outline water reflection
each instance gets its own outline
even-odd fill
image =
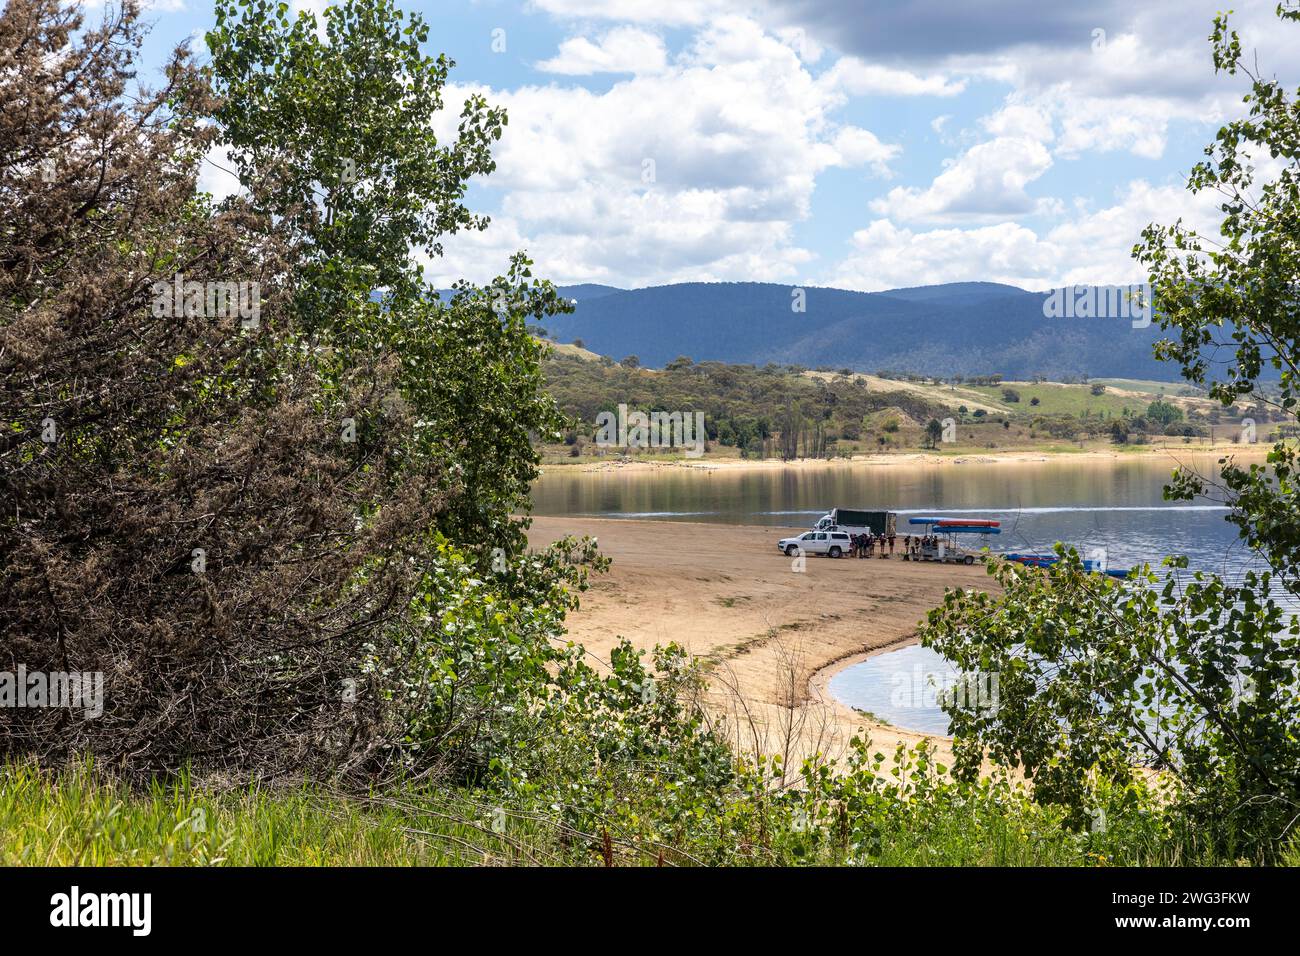
[[[757,470],[665,468],[653,471],[611,471],[581,474],[556,468],[533,486],[535,513],[806,527],[831,507],[884,508],[904,514],[976,514],[1003,521],[1003,534],[990,542],[999,551],[1049,550],[1055,541],[1065,541],[1085,552],[1104,547],[1111,567],[1158,561],[1167,554],[1188,554],[1194,568],[1226,572],[1249,560],[1222,507],[1202,503],[1190,505],[1164,502],[1163,489],[1177,460],[1163,456],[1138,459],[912,465],[835,464],[823,467],[782,467]],[[1207,475],[1216,473],[1215,456],[1188,456],[1182,461]]]

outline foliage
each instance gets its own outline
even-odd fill
[[[524,547],[522,530],[509,516],[527,508],[527,489],[537,470],[530,436],[555,437],[563,422],[540,387],[539,364],[545,350],[531,337],[526,323],[570,308],[550,283],[534,279],[526,256],[516,254],[505,274],[479,290],[460,282],[447,303],[423,282],[423,269],[412,254],[441,255],[440,237],[464,229],[486,229],[489,220],[462,205],[469,179],[495,169],[489,148],[501,135],[508,117],[476,93],[464,100],[454,141],[440,144],[435,129],[452,60],[422,53],[430,29],[418,14],[405,15],[388,0],[354,0],[326,7],[320,23],[312,13],[291,17],[287,4],[261,0],[218,0],[215,27],[209,33],[218,130],[254,206],[274,218],[298,251],[298,315],[337,373],[381,355],[401,355],[397,376],[403,402],[416,419],[414,469],[437,463],[455,496],[437,522],[438,531],[484,555],[493,546],[517,553]]]
[[[796,370],[772,365],[763,367],[677,360],[661,372],[605,365],[569,355],[552,354],[545,362],[545,386],[560,408],[586,434],[594,433],[596,417],[601,411],[614,411],[621,402],[641,411],[703,410],[708,439],[741,448],[780,433],[786,424],[795,439],[807,432],[809,454],[820,422],[824,441],[860,436],[864,417],[887,408],[901,408],[920,419],[948,414],[943,405],[921,399],[911,392],[870,391],[861,384],[807,377]]]
[[[355,367],[328,392],[299,339],[292,312],[291,252],[255,212],[236,202],[217,212],[195,193],[198,161],[210,138],[202,118],[212,105],[201,77],[178,50],[161,91],[127,91],[141,31],[133,5],[82,32],[80,11],[46,0],[22,0],[0,15],[0,45],[13,66],[0,71],[5,102],[26,102],[28,120],[4,124],[0,148],[7,159],[0,306],[0,369],[6,430],[0,449],[0,606],[7,659],[32,671],[103,673],[105,709],[97,718],[59,708],[3,709],[0,749],[62,758],[83,750],[142,769],[170,767],[191,753],[209,762],[309,767],[339,756],[320,745],[323,734],[375,720],[365,707],[344,714],[338,688],[360,637],[382,626],[411,578],[407,551],[444,500],[421,474],[393,485],[393,464],[405,451],[402,410],[384,406],[393,367],[384,357]],[[249,324],[239,315],[213,313],[203,288],[232,280],[246,283]],[[198,284],[197,301],[159,297],[180,282]],[[359,423],[357,442],[338,440],[344,414]],[[53,181],[42,175],[39,157],[53,161]]]
[[[1148,406],[1145,416],[1148,420],[1158,424],[1159,426],[1166,427],[1182,420],[1184,414],[1177,406],[1162,400],[1155,400]]]
[[[320,22],[312,11],[293,16],[287,3],[270,0],[216,0],[214,28],[207,33],[220,139],[256,208],[275,215],[300,248],[302,311],[328,323],[347,310],[357,290],[385,289],[398,300],[418,298],[423,292],[411,249],[441,255],[440,237],[461,229],[486,229],[488,218],[471,213],[463,203],[469,177],[494,170],[490,149],[506,125],[505,113],[475,93],[462,104],[456,140],[441,146],[431,123],[443,107],[442,91],[454,62],[443,55],[433,58],[420,51],[430,29],[418,15],[406,16],[388,0],[349,0],[324,7]]]
[[[1035,804],[1021,788],[993,778],[971,783],[953,779],[924,744],[886,757],[858,739],[846,765],[810,774],[804,788],[774,792],[757,766],[739,766],[720,790],[714,778],[674,777],[671,791],[629,779],[627,787],[596,766],[600,784],[585,785],[574,804],[567,804],[564,790],[539,785],[529,793],[406,782],[377,791],[344,793],[319,784],[273,789],[258,784],[222,785],[184,773],[128,787],[98,766],[83,762],[54,773],[28,764],[0,764],[0,865],[424,865],[533,864],[598,865],[1044,865],[1089,866],[1215,862],[1171,843],[1170,821],[1155,810],[1111,806],[1104,827],[1082,832],[1065,825],[1061,811]],[[662,780],[686,767],[664,762],[651,776]],[[606,816],[588,814],[586,807],[608,805]]]
[[[537,467],[529,432],[551,432],[561,419],[540,388],[540,348],[524,328],[527,316],[560,307],[553,291],[517,256],[506,275],[480,290],[461,283],[446,304],[421,287],[409,248],[462,220],[428,215],[429,204],[448,202],[474,163],[379,125],[397,116],[426,129],[446,71],[440,62],[417,57],[400,18],[384,0],[362,0],[327,12],[333,45],[321,49],[308,20],[258,2],[224,8],[213,46],[219,101],[182,49],[170,61],[163,91],[128,90],[141,33],[134,5],[82,32],[80,11],[48,0],[21,0],[0,15],[4,99],[28,105],[3,121],[5,229],[0,239],[0,360],[5,430],[0,445],[0,604],[8,659],[32,671],[103,673],[105,711],[94,717],[60,708],[4,708],[0,723],[2,753],[64,760],[84,751],[136,774],[194,765],[247,768],[261,775],[389,772],[397,766],[470,774],[503,735],[504,714],[532,704],[550,659],[548,648],[581,569],[558,566],[575,548],[528,558],[538,570],[500,575],[490,588],[471,586],[496,560],[523,561],[525,532],[517,519]],[[368,170],[324,207],[296,208],[316,176],[359,137],[381,151],[403,149],[442,168]],[[215,207],[195,190],[202,155],[223,137],[233,147],[247,191]],[[248,317],[212,312],[210,286],[234,282],[247,288]],[[451,658],[450,696],[430,695],[412,707],[410,684]],[[398,114],[377,68],[398,63],[415,93]],[[178,282],[195,285],[195,299],[160,300]],[[370,294],[379,280],[392,283],[381,301]]]
[[[1282,597],[1299,593],[1300,518],[1294,449],[1279,442],[1269,453],[1267,466],[1242,467],[1224,458],[1215,484],[1244,543],[1268,570],[1248,570],[1237,580],[1188,570],[1185,558],[1171,558],[1162,577],[1145,569],[1125,582],[1087,572],[1075,554],[1057,548],[1062,560],[1045,573],[1008,564],[990,567],[1002,588],[1000,596],[955,591],[930,616],[924,639],[963,669],[997,674],[999,704],[985,709],[950,701],[963,774],[974,773],[986,747],[994,759],[1023,769],[1033,782],[1037,799],[1067,806],[1077,820],[1086,812],[1097,782],[1133,788],[1132,764],[1149,765],[1168,786],[1178,831],[1221,853],[1268,861],[1281,857],[1300,809],[1300,621]],[[1275,82],[1254,76],[1240,58],[1239,42],[1220,15],[1212,36],[1216,68],[1251,76],[1250,117],[1225,125],[1189,180],[1193,192],[1212,189],[1225,196],[1220,239],[1206,240],[1179,224],[1147,227],[1134,255],[1148,267],[1162,327],[1177,334],[1156,346],[1159,357],[1179,362],[1186,378],[1226,406],[1247,395],[1295,416],[1300,327],[1294,292],[1297,256],[1293,223],[1300,209],[1300,105]],[[1165,494],[1183,501],[1212,492],[1209,480],[1181,469]],[[1278,177],[1256,189],[1254,159],[1266,153],[1279,162]],[[1267,400],[1255,387],[1266,364],[1280,373],[1280,383]],[[1177,408],[1157,400],[1146,417],[1166,426],[1176,420]],[[1115,422],[1116,440],[1125,439],[1130,423]],[[1214,363],[1226,350],[1233,356],[1224,370]],[[1298,20],[1300,13],[1279,8],[1282,19]]]

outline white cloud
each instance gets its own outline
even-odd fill
[[[900,150],[867,130],[833,120],[838,98],[814,80],[789,45],[745,18],[726,17],[699,32],[685,51],[660,72],[634,75],[598,92],[579,87],[554,85],[482,93],[508,110],[511,120],[495,152],[498,170],[484,182],[486,191],[502,193],[500,209],[486,237],[447,237],[445,260],[429,264],[439,282],[462,275],[477,279],[490,277],[513,247],[534,250],[545,273],[567,281],[590,280],[628,284],[717,279],[794,279],[813,255],[794,241],[794,224],[808,217],[817,175],[827,168],[865,166],[882,175]],[[447,88],[446,102],[457,103],[469,89]]]
[[[558,54],[554,57],[536,64],[537,69],[546,72],[568,75],[589,75],[607,72],[641,74],[662,72],[665,68],[667,56],[663,39],[651,33],[634,27],[620,27],[608,32],[594,42],[584,37],[570,38],[561,43]]]
[[[888,219],[881,219],[854,233],[851,241],[852,251],[833,271],[825,283],[838,288],[875,291],[921,284],[979,280],[1004,282],[1024,287],[1033,283],[1056,262],[1058,254],[1027,228],[1010,222],[971,229],[940,229],[918,232],[897,226]]]
[[[720,14],[740,9],[741,5],[730,0],[531,0],[531,6],[559,17],[571,19],[603,19],[639,23],[656,23],[676,26],[699,25]]]
[[[1064,253],[1048,285],[1120,283],[1142,281],[1146,278],[1139,263],[1131,258],[1131,249],[1140,239],[1142,229],[1152,222],[1171,224],[1181,216],[1185,225],[1211,237],[1215,236],[1222,216],[1217,207],[1221,198],[1211,191],[1193,195],[1181,184],[1153,185],[1144,180],[1135,180],[1126,187],[1115,204],[1062,223],[1047,233],[1046,240]]]
[[[530,0],[569,28],[570,37],[537,68],[559,76],[627,74],[602,92],[555,84],[487,94],[510,109],[511,121],[485,189],[502,197],[489,233],[448,239],[448,260],[432,267],[438,275],[486,277],[517,247],[533,249],[547,275],[629,284],[706,279],[780,280],[802,276],[815,258],[796,236],[825,237],[796,225],[808,218],[817,177],[829,167],[862,167],[883,178],[899,167],[912,130],[887,135],[858,127],[879,97],[941,97],[944,114],[924,121],[955,153],[929,182],[890,190],[869,205],[875,219],[854,233],[848,257],[823,271],[831,284],[876,288],[961,279],[991,279],[1039,289],[1074,281],[1113,282],[1141,278],[1128,253],[1147,221],[1171,221],[1181,211],[1212,219],[1213,209],[1174,186],[1135,180],[1113,199],[1071,195],[1115,182],[1105,154],[1131,154],[1157,179],[1200,159],[1199,150],[1169,158],[1169,143],[1190,128],[1205,133],[1240,110],[1244,79],[1213,74],[1205,37],[1217,5],[1211,0],[1155,0],[1139,5],[1110,1],[1080,6],[1000,0],[996,11],[970,8],[939,16],[922,0],[893,0],[866,23],[856,2],[823,0]],[[1231,20],[1267,72],[1294,73],[1300,63],[1300,29],[1276,21],[1270,2],[1249,1]],[[1051,168],[1054,197],[1034,195],[1034,185]],[[644,161],[653,160],[654,182],[641,181]],[[988,95],[1002,92],[1001,104],[987,113]],[[808,68],[824,57],[830,65],[813,77]],[[1105,44],[1094,44],[1093,27],[1106,29]],[[680,27],[690,32],[683,48],[675,43]],[[836,112],[852,102],[852,121]]]
[[[1051,156],[1040,141],[1020,136],[1001,136],[972,147],[950,164],[936,177],[928,188],[896,187],[885,196],[871,202],[870,208],[878,214],[904,220],[943,221],[964,220],[989,221],[1033,212],[1037,203],[1025,191],[1026,185],[1043,174],[1052,164]]]
[[[1169,36],[1170,12],[1161,23],[1148,25],[1149,35],[1130,33],[1108,34],[1103,45],[1094,46],[1088,37],[1067,48],[1025,47],[976,65],[970,57],[949,65],[950,69],[976,68],[985,76],[994,76],[1013,87],[1004,108],[982,122],[991,132],[999,132],[997,124],[1017,124],[1024,133],[1030,127],[1059,127],[1054,148],[1056,155],[1073,158],[1089,152],[1128,152],[1145,159],[1161,159],[1166,148],[1171,122],[1218,123],[1239,107],[1241,85],[1213,75],[1203,31],[1190,43]],[[1045,142],[1052,136],[1028,133]]]
[[[953,80],[941,74],[923,76],[904,70],[873,63],[868,63],[853,57],[845,57],[838,60],[819,80],[829,89],[855,96],[872,95],[952,97],[962,93],[966,86],[965,80]]]
[[[801,27],[781,27],[773,31],[781,40],[792,48],[803,62],[812,64],[819,62],[825,52],[825,47],[814,39]]]
[[[1044,143],[1051,141],[1054,137],[1052,118],[1049,111],[1040,106],[1021,104],[1012,102],[998,111],[983,118],[980,123],[993,136],[1035,140]]]
[[[1143,267],[1131,257],[1131,248],[1139,241],[1142,229],[1151,222],[1170,223],[1181,216],[1187,225],[1212,236],[1219,218],[1214,198],[1210,194],[1192,195],[1181,185],[1155,185],[1135,179],[1107,207],[1091,212],[1080,202],[1074,217],[1041,234],[1012,221],[969,229],[949,228],[913,231],[882,218],[853,234],[850,253],[821,281],[826,285],[870,291],[927,283],[980,280],[1002,282],[1037,291],[1072,284],[1113,284],[1145,281]]]
[[[882,143],[871,131],[849,126],[842,128],[837,132],[833,141],[833,146],[839,157],[838,165],[850,166],[869,165],[877,175],[884,176],[890,175],[888,163],[901,155],[901,146]]]

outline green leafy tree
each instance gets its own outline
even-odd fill
[[[1169,402],[1159,399],[1150,403],[1145,414],[1146,418],[1157,423],[1161,426],[1168,426],[1182,420],[1183,416],[1181,409]]]
[[[456,140],[442,145],[432,123],[443,108],[443,89],[454,61],[422,52],[430,30],[419,15],[405,15],[388,0],[350,0],[326,6],[319,21],[311,11],[294,16],[287,3],[273,0],[216,0],[214,28],[208,33],[214,91],[223,100],[215,115],[234,168],[256,206],[281,218],[304,248],[304,259],[312,266],[303,284],[304,306],[326,310],[318,319],[326,321],[357,292],[385,289],[398,298],[423,295],[419,267],[409,254],[413,248],[433,257],[441,254],[440,237],[464,229],[485,229],[488,218],[471,212],[463,203],[470,177],[494,171],[490,146],[502,136],[506,115],[475,93],[463,102]]]
[[[1267,467],[1223,459],[1214,484],[1245,544],[1265,565],[1230,581],[1206,572],[1189,572],[1184,558],[1170,558],[1162,575],[1143,570],[1126,582],[1088,572],[1076,555],[1058,546],[1062,560],[1047,572],[994,564],[1000,595],[953,591],[930,617],[923,639],[963,669],[998,675],[998,705],[992,709],[950,704],[962,772],[974,773],[986,753],[1032,777],[1037,798],[1065,804],[1082,824],[1100,781],[1135,789],[1134,765],[1156,768],[1186,845],[1259,860],[1278,859],[1292,834],[1300,803],[1300,622],[1281,596],[1300,593],[1300,508],[1295,449],[1279,442],[1268,453]],[[1162,327],[1175,335],[1157,345],[1158,356],[1180,363],[1184,376],[1227,407],[1246,395],[1262,401],[1258,380],[1268,366],[1280,376],[1268,399],[1287,417],[1296,416],[1300,330],[1295,285],[1300,262],[1293,224],[1300,219],[1300,105],[1277,82],[1252,73],[1224,16],[1215,19],[1212,41],[1216,68],[1251,79],[1250,115],[1225,126],[1189,179],[1189,189],[1223,195],[1220,235],[1211,240],[1178,225],[1149,225],[1134,253],[1148,268]],[[1165,493],[1177,501],[1212,495],[1209,479],[1181,469]],[[1271,182],[1256,183],[1256,159],[1276,159],[1281,169]],[[1278,8],[1283,21],[1300,21],[1300,12]],[[1232,356],[1225,368],[1215,363],[1225,350]]]
[[[524,254],[513,256],[504,274],[482,289],[458,282],[450,302],[442,302],[424,280],[417,254],[440,255],[442,235],[489,225],[462,203],[470,178],[495,169],[490,149],[507,124],[505,113],[473,94],[461,106],[456,139],[443,145],[434,133],[452,60],[423,52],[430,28],[418,14],[405,15],[388,0],[349,0],[326,7],[319,22],[309,11],[293,17],[287,4],[260,0],[217,0],[215,25],[208,35],[220,133],[251,202],[289,232],[303,262],[297,297],[300,320],[337,378],[376,355],[399,355],[400,398],[419,422],[411,467],[437,466],[452,500],[437,529],[486,557],[495,546],[517,554],[525,548],[523,527],[509,516],[528,509],[528,486],[538,473],[532,437],[555,441],[566,423],[541,387],[540,362],[546,350],[532,337],[527,323],[571,308],[550,283],[536,279]]]

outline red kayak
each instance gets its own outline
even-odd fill
[[[937,527],[1000,527],[1000,521],[994,520],[972,519],[945,519],[937,522]]]

